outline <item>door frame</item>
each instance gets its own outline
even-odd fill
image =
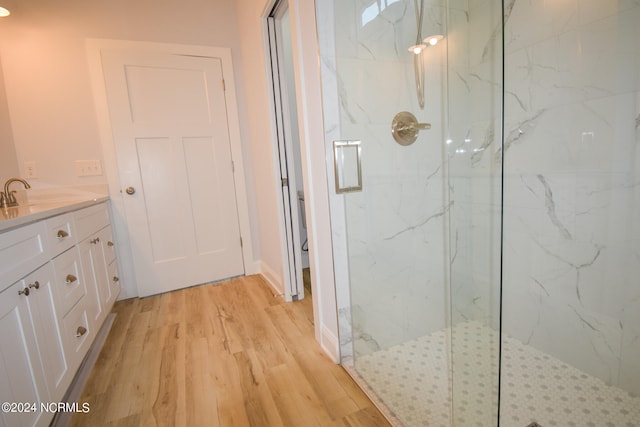
[[[284,50],[283,42],[292,42],[283,39],[280,23],[283,19],[283,14],[289,9],[288,0],[275,0],[269,14],[264,18],[267,31],[266,38],[267,44],[266,59],[270,67],[267,77],[272,125],[272,145],[274,164],[279,166],[276,184],[279,199],[278,206],[283,278],[284,296],[286,301],[303,299],[305,295],[303,278],[302,247],[300,228],[301,217],[298,213],[298,201],[296,190],[299,186],[296,181],[295,164],[297,160],[293,152],[292,141],[292,114],[297,111],[294,106],[289,105],[289,95],[284,78],[295,79],[293,75],[287,76],[282,74],[285,69]]]
[[[321,3],[323,7],[316,9],[317,2],[302,0],[287,0],[290,13],[295,75],[298,106],[297,107],[306,211],[307,229],[315,337],[326,354],[336,363],[340,362],[335,281],[333,265],[332,233],[329,200],[329,192],[325,146],[325,123],[323,115],[323,103],[321,67],[325,67],[320,57],[318,30],[316,19],[325,19],[324,7],[333,7],[331,2]],[[270,87],[270,66],[267,62],[268,42],[268,27],[266,21],[277,0],[265,0],[261,15],[265,83]],[[333,19],[333,13],[328,13],[327,18]],[[273,112],[269,111],[272,121]],[[275,157],[273,165],[277,165]]]
[[[227,108],[229,137],[232,157],[234,164],[234,175],[237,210],[241,236],[243,243],[242,252],[246,275],[258,273],[254,260],[252,237],[250,224],[242,145],[241,142],[237,100],[231,53],[231,49],[218,47],[104,39],[87,39],[85,45],[87,55],[100,141],[111,201],[113,230],[117,240],[127,244],[117,246],[122,289],[118,299],[123,299],[139,296],[135,276],[135,267],[132,261],[131,242],[127,227],[122,188],[117,163],[101,60],[101,51],[106,50],[128,51],[196,56],[217,58],[221,59],[225,86],[225,100]]]

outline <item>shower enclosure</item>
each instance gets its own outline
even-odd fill
[[[330,181],[334,257],[342,363],[396,425],[412,426],[526,426],[536,422],[542,426],[640,426],[640,117],[640,4],[637,0],[485,1],[443,0],[330,0],[317,3],[328,171]],[[390,126],[397,113],[406,111],[431,127],[403,125],[402,131],[414,134],[415,143],[397,144]],[[418,36],[443,35],[439,43],[414,50]]]

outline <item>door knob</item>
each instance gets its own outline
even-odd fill
[[[135,192],[135,188],[130,186],[126,188],[125,191],[128,195],[133,195]]]

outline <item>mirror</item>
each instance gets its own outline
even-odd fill
[[[0,184],[5,182],[8,178],[19,175],[19,170],[17,161],[16,152],[11,125],[3,74],[1,58],[0,59]]]

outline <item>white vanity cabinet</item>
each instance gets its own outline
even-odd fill
[[[48,403],[61,401],[120,291],[114,241],[112,236],[107,203],[99,203],[92,206],[48,218],[0,233],[0,401],[37,404],[38,412],[0,412],[0,427],[20,425],[31,426],[48,425],[54,414],[40,411],[40,402]]]
[[[56,402],[61,400],[74,374],[70,369],[65,352],[63,336],[63,331],[59,328],[58,319],[55,308],[54,295],[56,285],[53,270],[51,263],[47,263],[23,279],[25,289],[29,289],[29,294],[25,296],[29,309],[31,322],[34,330],[45,378],[49,399]]]

